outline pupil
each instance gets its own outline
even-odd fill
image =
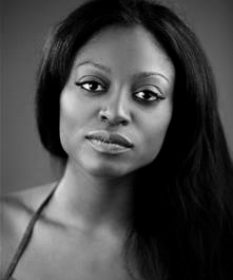
[[[97,83],[91,83],[91,88],[92,90],[96,90],[98,87]]]
[[[147,91],[145,91],[144,94],[144,98],[149,99],[150,97],[150,93]]]

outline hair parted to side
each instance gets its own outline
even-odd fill
[[[162,148],[158,156],[153,163],[138,171],[138,175],[135,184],[133,222],[126,245],[126,258],[130,270],[136,263],[137,270],[143,279],[162,279],[207,280],[233,279],[232,270],[233,264],[232,205],[232,165],[217,108],[217,97],[214,78],[209,64],[196,36],[184,22],[172,11],[168,8],[155,1],[139,0],[95,0],[86,3],[75,10],[56,27],[47,44],[38,74],[38,86],[36,98],[37,120],[41,140],[45,148],[53,155],[66,162],[67,156],[61,145],[59,135],[59,117],[60,95],[67,81],[75,58],[81,48],[95,35],[102,30],[113,25],[118,25],[128,27],[140,25],[146,29],[158,40],[173,62],[176,73],[176,78],[173,99],[173,116]]]

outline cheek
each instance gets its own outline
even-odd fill
[[[61,143],[65,151],[66,150],[67,151],[69,144],[70,141],[74,138],[74,134],[76,133],[82,122],[82,118],[84,117],[82,110],[79,105],[77,101],[69,91],[64,91],[61,96],[60,105],[60,135]]]
[[[162,109],[164,110],[159,111],[150,118],[148,118],[148,120],[143,126],[144,130],[143,131],[144,146],[143,144],[144,150],[143,152],[146,158],[145,159],[149,162],[153,161],[155,159],[159,152],[165,139],[166,133],[170,123],[172,115],[172,107],[171,105],[164,108]]]

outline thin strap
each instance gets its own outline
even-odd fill
[[[26,249],[31,239],[35,224],[39,218],[41,214],[41,213],[50,201],[53,196],[58,184],[56,184],[56,185],[46,198],[41,204],[38,209],[32,217],[27,227],[20,243],[17,249],[7,270],[5,275],[2,280],[10,280],[14,272],[19,261]]]

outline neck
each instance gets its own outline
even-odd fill
[[[94,229],[100,226],[108,226],[116,228],[125,228],[129,223],[131,205],[132,189],[132,176],[121,178],[108,178],[92,176],[79,169],[68,162],[65,172],[56,192],[56,200],[59,206],[59,216],[69,223],[78,227],[82,227],[90,229]]]

